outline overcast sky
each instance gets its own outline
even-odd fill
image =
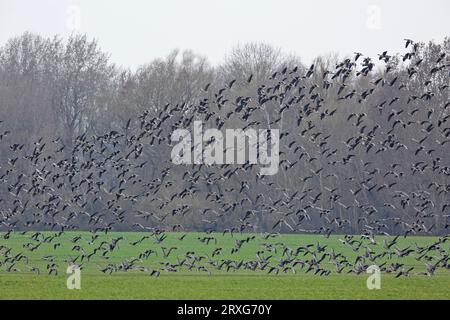
[[[403,48],[403,38],[425,41],[432,40],[440,41],[450,34],[450,0],[412,0],[408,1],[386,0],[316,0],[312,1],[290,0],[91,0],[0,0],[0,45],[4,44],[8,38],[30,31],[49,36],[57,34],[65,36],[76,30],[98,40],[102,49],[110,53],[112,61],[127,67],[134,68],[155,58],[167,55],[174,48],[189,49],[208,58],[212,64],[220,63],[234,45],[251,41],[263,41],[299,56],[308,64],[315,55],[337,52],[343,55],[358,51],[373,56],[385,49],[391,52],[401,52]]]

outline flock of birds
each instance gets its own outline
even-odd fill
[[[399,277],[422,273],[431,276],[439,269],[449,269],[450,183],[449,149],[450,144],[449,57],[442,52],[431,68],[421,93],[410,91],[409,84],[421,68],[422,59],[417,56],[418,44],[407,39],[403,62],[408,65],[406,75],[393,74],[389,63],[394,58],[384,51],[377,59],[387,64],[379,78],[372,78],[378,72],[375,61],[358,53],[336,65],[335,70],[320,70],[315,64],[306,69],[286,66],[274,73],[250,95],[233,95],[240,83],[236,78],[215,91],[212,84],[205,84],[203,97],[194,105],[181,104],[164,106],[153,115],[151,109],[127,121],[124,127],[97,135],[82,134],[72,139],[42,137],[28,145],[14,140],[14,132],[4,129],[6,120],[0,122],[0,144],[9,148],[10,156],[0,159],[0,268],[5,272],[26,272],[58,274],[58,270],[72,264],[84,267],[94,260],[100,272],[140,271],[152,276],[159,276],[161,272],[192,270],[205,272],[247,270],[274,274],[300,271],[325,276],[335,272],[364,273],[369,265],[378,264],[382,271],[392,273]],[[255,165],[173,165],[170,160],[171,133],[178,128],[189,128],[198,118],[220,130],[239,123],[243,128],[280,127],[280,173],[276,176],[260,176]],[[294,247],[283,243],[281,233],[339,234],[340,245],[350,249],[354,257],[347,256],[330,245],[300,243]],[[185,252],[167,244],[168,233],[175,232],[180,243],[191,237],[209,254],[198,253],[195,246]],[[140,250],[137,256],[112,263],[107,260],[126,242]],[[437,234],[428,244],[402,246],[398,243],[404,236]],[[70,255],[61,262],[57,253],[64,244],[62,239],[70,230]],[[259,244],[253,257],[240,257],[240,250],[253,241]],[[432,177],[425,186],[404,184],[412,177]],[[142,232],[142,237],[132,242],[127,241],[127,233],[110,233],[125,230]],[[438,87],[436,93],[431,89],[437,76],[444,77],[448,83]],[[20,250],[10,246],[18,233],[25,240]],[[219,247],[222,237],[231,237],[232,248]],[[375,110],[379,117],[374,122],[362,106]],[[391,94],[373,105],[374,97],[381,91]],[[366,159],[382,158],[386,167],[375,167],[374,162]],[[344,104],[361,105],[358,110],[344,111]],[[28,257],[48,247],[38,261]],[[419,268],[401,261],[408,257],[418,262]],[[355,85],[354,78],[369,79],[364,86]],[[251,85],[254,80],[250,74],[240,85]],[[338,143],[333,140],[347,132],[353,133]],[[436,103],[437,95],[447,97],[442,104]],[[343,123],[335,123],[339,114],[345,114]],[[157,264],[147,265],[153,259],[159,259]],[[290,123],[293,129],[283,131]],[[334,125],[344,132],[335,132]],[[90,232],[77,234],[81,229]],[[193,229],[204,233],[190,233]]]

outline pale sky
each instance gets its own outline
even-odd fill
[[[158,57],[166,56],[172,49],[191,49],[196,53],[207,57],[213,65],[220,63],[234,45],[252,41],[263,41],[290,53],[300,56],[305,63],[309,63],[315,56],[335,52],[344,55],[359,51],[367,55],[374,56],[384,50],[402,52],[405,38],[421,41],[435,40],[440,41],[450,34],[450,0],[405,1],[391,0],[317,0],[311,1],[291,0],[102,0],[0,0],[0,46],[9,38],[28,31],[48,36],[56,35],[67,36],[74,29],[98,40],[102,49],[109,53],[113,62],[133,69]]]

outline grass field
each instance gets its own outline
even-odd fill
[[[424,270],[425,261],[417,261],[414,254],[401,260],[393,256],[389,263],[397,261],[415,267],[412,276],[408,277],[395,278],[395,274],[381,274],[381,290],[368,290],[366,286],[367,274],[363,273],[359,275],[344,273],[336,275],[334,265],[326,260],[322,264],[334,272],[330,275],[321,277],[306,273],[299,268],[295,274],[289,272],[273,275],[263,271],[240,270],[227,272],[210,267],[211,275],[203,271],[181,269],[177,272],[169,272],[162,270],[160,277],[150,277],[148,272],[134,270],[126,272],[115,272],[110,276],[99,271],[104,265],[119,263],[131,258],[137,258],[140,253],[148,249],[154,249],[158,255],[152,254],[148,259],[144,259],[136,264],[151,269],[161,269],[161,262],[169,261],[173,263],[183,258],[188,251],[194,251],[197,256],[206,255],[213,260],[230,259],[234,261],[256,260],[255,253],[263,248],[262,244],[272,244],[278,251],[273,253],[272,264],[276,264],[285,245],[293,249],[308,244],[316,244],[327,245],[326,253],[333,248],[336,253],[343,253],[351,262],[359,254],[363,254],[363,249],[357,252],[340,241],[343,237],[338,235],[327,238],[317,235],[283,235],[267,240],[256,234],[256,239],[244,244],[237,253],[231,253],[235,240],[248,238],[252,234],[235,234],[233,239],[230,235],[215,234],[218,243],[212,241],[208,244],[200,242],[198,238],[206,235],[199,233],[188,233],[183,241],[178,240],[182,233],[168,233],[162,244],[157,244],[153,238],[146,239],[134,247],[131,243],[141,239],[144,233],[110,233],[101,236],[89,244],[92,234],[80,232],[68,232],[48,243],[42,243],[38,250],[30,251],[23,245],[38,243],[30,238],[32,231],[24,235],[13,233],[8,240],[0,238],[0,247],[11,248],[10,255],[15,255],[21,252],[29,258],[28,265],[37,266],[41,271],[39,275],[30,271],[25,262],[17,263],[15,272],[6,272],[6,262],[0,268],[0,299],[450,299],[450,270],[439,269],[434,277],[413,274]],[[115,251],[103,258],[99,253],[82,265],[81,290],[69,290],[66,286],[67,273],[67,260],[81,254],[71,249],[77,244],[89,253],[104,240],[109,241],[120,236],[124,237]],[[400,248],[430,245],[438,238],[429,237],[411,237],[399,239],[398,244]],[[58,267],[58,275],[47,275],[46,270],[47,261],[43,260],[43,256],[52,256]],[[376,237],[377,245],[367,245],[375,252],[382,252],[383,237]],[[161,246],[168,248],[177,247],[168,258],[164,258]],[[212,253],[218,246],[223,248],[222,253],[212,258]],[[82,238],[75,243],[71,240],[79,234]],[[445,251],[449,252],[449,244],[445,243]],[[55,242],[62,244],[54,249]],[[0,261],[4,261],[4,257],[0,253]],[[45,232],[45,237],[53,234]]]

